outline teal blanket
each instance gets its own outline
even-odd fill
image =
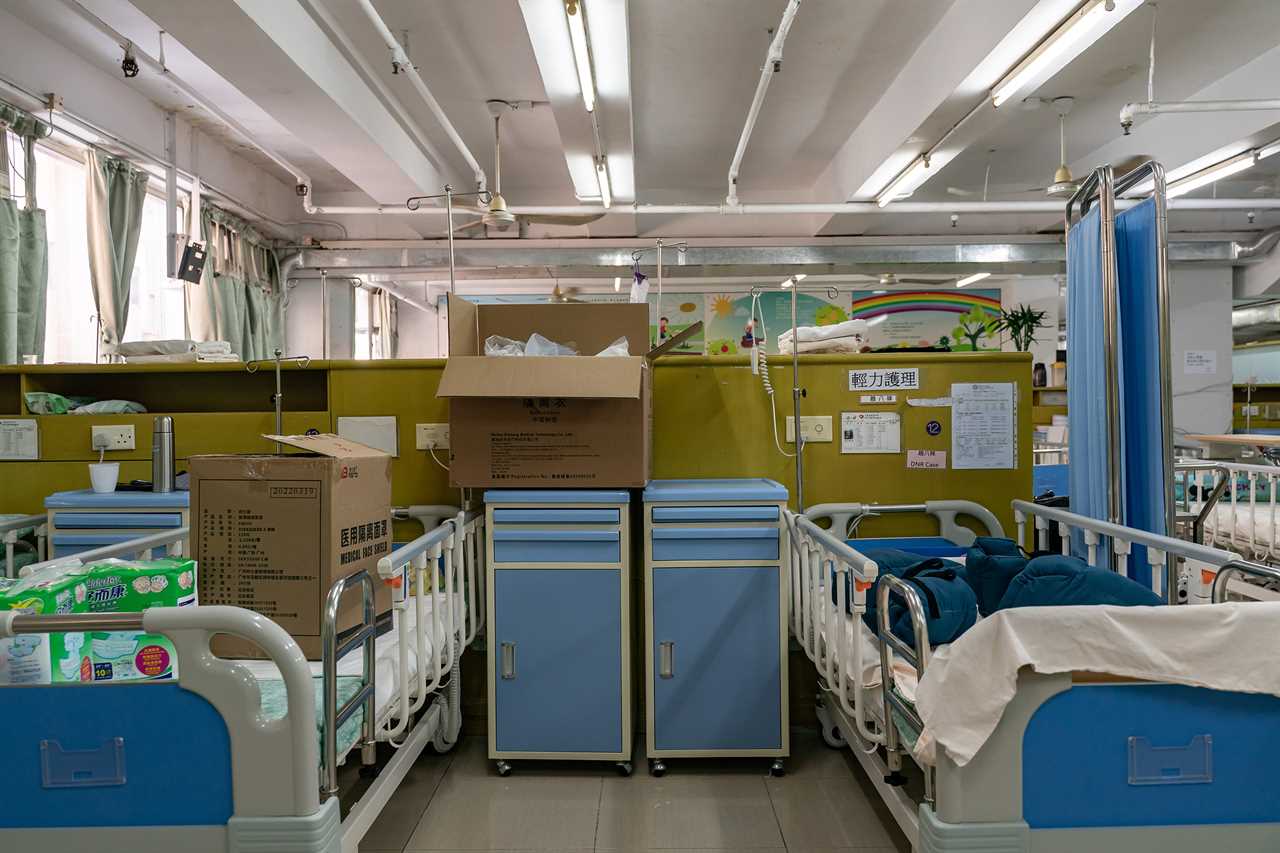
[[[268,719],[283,719],[288,713],[287,692],[282,678],[259,681],[263,712]],[[364,710],[361,706],[339,729],[337,738],[339,755],[344,754],[358,741],[361,731]],[[338,677],[338,707],[360,691],[361,678],[357,676]],[[313,680],[315,697],[317,736],[318,740],[323,734],[323,679],[317,676]]]

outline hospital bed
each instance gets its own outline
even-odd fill
[[[59,616],[0,614],[0,637],[52,631],[139,630],[169,636],[178,652],[177,681],[116,684],[0,687],[1,745],[20,784],[8,786],[10,807],[0,814],[0,849],[11,851],[243,851],[268,849],[288,853],[352,853],[427,744],[446,751],[457,741],[461,724],[459,658],[483,626],[483,514],[462,512],[378,561],[377,580],[364,572],[334,583],[327,600],[323,622],[323,662],[308,662],[288,634],[264,616],[235,607],[154,608],[143,613]],[[339,803],[338,767],[352,754],[373,770],[379,741],[396,750],[356,802]],[[76,556],[93,559],[181,550],[185,530],[168,532]],[[208,641],[219,632],[253,641],[268,655],[265,661],[229,661],[212,656]],[[393,583],[392,631],[378,636],[374,606],[374,583]],[[362,624],[339,637],[336,614],[347,594],[359,594],[364,604]]]
[[[1280,698],[1172,683],[1133,672],[1123,678],[1064,670],[1013,665],[1002,671],[1011,696],[987,718],[992,729],[973,754],[952,755],[954,729],[966,726],[975,711],[958,685],[979,683],[1002,656],[1023,648],[1022,642],[994,642],[1068,615],[1083,620],[1082,635],[1131,637],[1143,631],[1125,621],[1144,616],[1191,621],[1185,644],[1191,651],[1204,633],[1230,646],[1225,654],[1215,654],[1214,678],[1249,682],[1263,671],[1279,682],[1265,635],[1280,626],[1279,604],[1154,608],[1038,608],[996,612],[949,646],[929,647],[923,602],[914,587],[891,577],[878,587],[880,624],[874,633],[863,626],[867,592],[880,574],[874,561],[812,519],[789,512],[796,596],[791,629],[820,674],[819,714],[828,744],[848,743],[916,851],[982,850],[1063,853],[1068,850],[1191,851],[1212,844],[1235,851],[1280,850],[1280,808],[1271,792],[1270,769],[1280,757],[1280,740],[1273,734]],[[1218,569],[1219,600],[1246,575],[1276,571],[1242,562],[1230,552],[1086,519],[1061,510],[1018,501],[1012,505],[1023,543],[1029,526],[1043,542],[1052,524],[1067,536],[1079,531],[1096,557],[1106,549],[1117,572],[1130,572],[1137,554],[1152,567],[1153,586],[1164,586],[1167,564]],[[1147,665],[1185,637],[1175,628],[1151,632],[1152,643],[1131,649],[1119,640],[1110,645]],[[888,597],[901,596],[910,610],[917,643],[909,648],[889,632]]]

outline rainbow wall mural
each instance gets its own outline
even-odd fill
[[[869,342],[874,347],[920,347],[939,346],[959,350],[1000,349],[1000,343],[996,334],[986,327],[987,323],[998,318],[1001,310],[1001,291],[975,289],[971,290],[933,290],[876,292],[856,292],[852,294],[850,317],[868,321]]]

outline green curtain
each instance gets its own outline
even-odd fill
[[[141,226],[146,187],[150,175],[125,161],[111,157],[90,148],[86,155],[87,229],[90,276],[99,317],[102,343],[110,348],[123,339],[128,317],[130,284]]]
[[[246,221],[218,207],[206,205],[202,208],[201,232],[208,254],[200,285],[186,285],[188,336],[195,341],[227,340],[233,351],[245,360],[271,357],[276,348],[284,349],[283,290],[276,256],[267,239]]]
[[[369,309],[371,329],[371,359],[395,359],[398,353],[398,301],[386,289],[376,289],[370,294]]]
[[[9,364],[19,363],[23,355],[43,356],[48,272],[48,248],[45,212],[37,207],[36,188],[35,141],[49,134],[48,126],[26,113],[4,103],[0,103],[0,202],[0,363]],[[21,207],[10,197],[7,129],[20,136],[23,143],[25,167],[22,173],[26,187],[25,207]]]

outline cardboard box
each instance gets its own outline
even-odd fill
[[[450,482],[455,487],[641,487],[649,481],[651,454],[651,366],[648,358],[649,308],[642,303],[475,304],[454,295],[449,302],[449,357],[437,394],[450,402]],[[495,334],[524,342],[534,331],[561,344],[571,344],[583,355],[559,357],[484,357],[484,340]],[[630,357],[593,357],[620,337],[628,339]]]
[[[379,614],[390,609],[391,589],[376,578],[376,561],[391,552],[391,459],[387,454],[333,434],[266,437],[306,452],[287,455],[206,455],[189,457],[192,553],[199,565],[198,594],[202,605],[223,604],[248,608],[269,617],[293,636],[309,660],[320,660],[323,608],[333,582],[366,569],[374,577]],[[265,656],[254,644],[228,636],[218,636],[212,645],[216,655],[234,658],[259,658]],[[361,596],[356,588],[344,595],[338,630],[344,631],[359,624],[362,614]]]

